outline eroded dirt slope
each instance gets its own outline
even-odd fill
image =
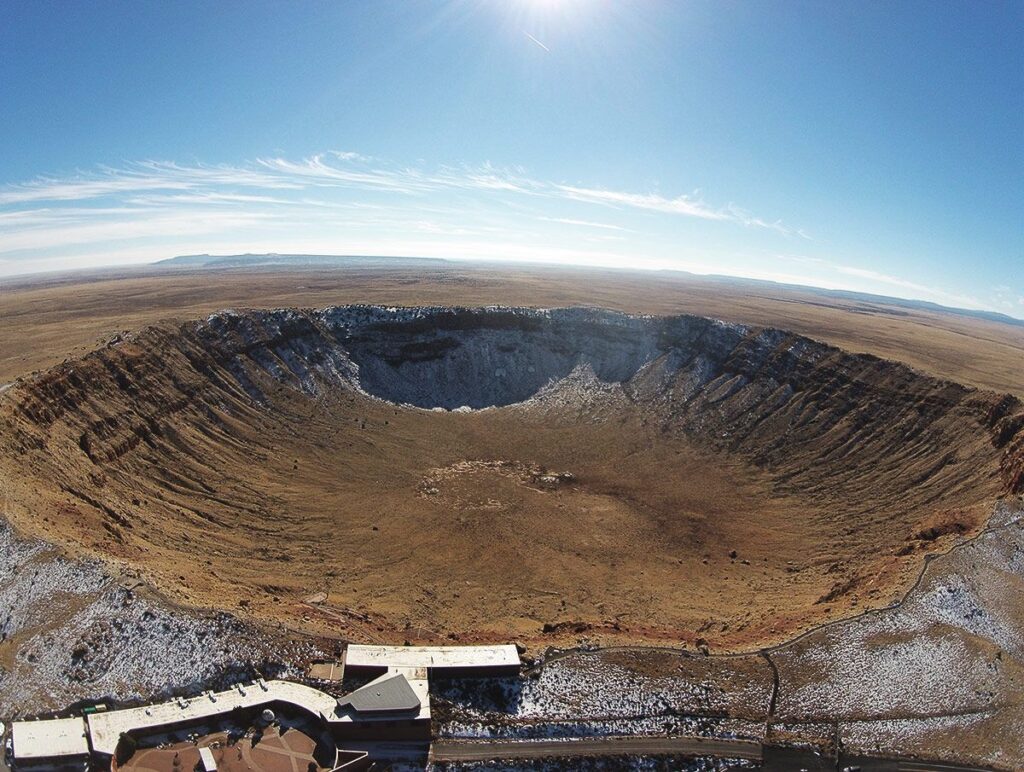
[[[0,397],[0,440],[11,518],[26,531],[84,553],[127,560],[174,598],[311,631],[369,640],[436,640],[519,637],[539,643],[587,637],[610,641],[705,640],[714,647],[737,648],[782,638],[821,620],[889,602],[904,589],[925,555],[979,530],[997,495],[1022,489],[1024,411],[1017,399],[926,377],[892,362],[841,351],[791,334],[691,317],[638,317],[577,309],[550,311],[344,307],[313,311],[221,313],[199,322],[151,327],[17,385]]]

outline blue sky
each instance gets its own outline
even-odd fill
[[[183,253],[285,252],[473,257],[680,269],[892,294],[1024,316],[1024,3],[803,3],[595,0],[475,0],[313,3],[51,3],[13,0],[0,5],[0,276],[44,270],[143,262]]]

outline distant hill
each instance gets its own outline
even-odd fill
[[[215,268],[267,267],[278,266],[295,267],[302,266],[345,267],[379,267],[383,266],[406,267],[421,264],[440,264],[448,262],[441,258],[369,256],[353,255],[313,255],[268,253],[264,254],[218,255],[203,254],[178,256],[158,261],[154,265],[164,267]]]
[[[734,285],[746,285],[759,286],[766,289],[777,288],[805,292],[824,297],[844,300],[874,305],[870,311],[878,312],[877,305],[950,314],[1006,324],[1024,328],[1024,320],[1001,313],[992,311],[969,309],[947,306],[933,302],[844,290],[835,290],[803,285],[792,284],[720,275],[711,275],[704,278]]]

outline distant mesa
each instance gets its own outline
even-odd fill
[[[361,255],[312,255],[267,253],[263,254],[219,255],[202,254],[178,256],[157,261],[154,265],[167,268],[210,268],[217,269],[254,267],[305,267],[342,268],[361,267],[365,268],[386,267],[396,268],[443,264],[447,261],[442,258],[414,257],[397,257]]]

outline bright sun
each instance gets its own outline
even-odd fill
[[[558,24],[580,16],[586,5],[593,4],[594,0],[518,0],[509,7],[518,8],[518,15],[522,21],[535,24]]]

